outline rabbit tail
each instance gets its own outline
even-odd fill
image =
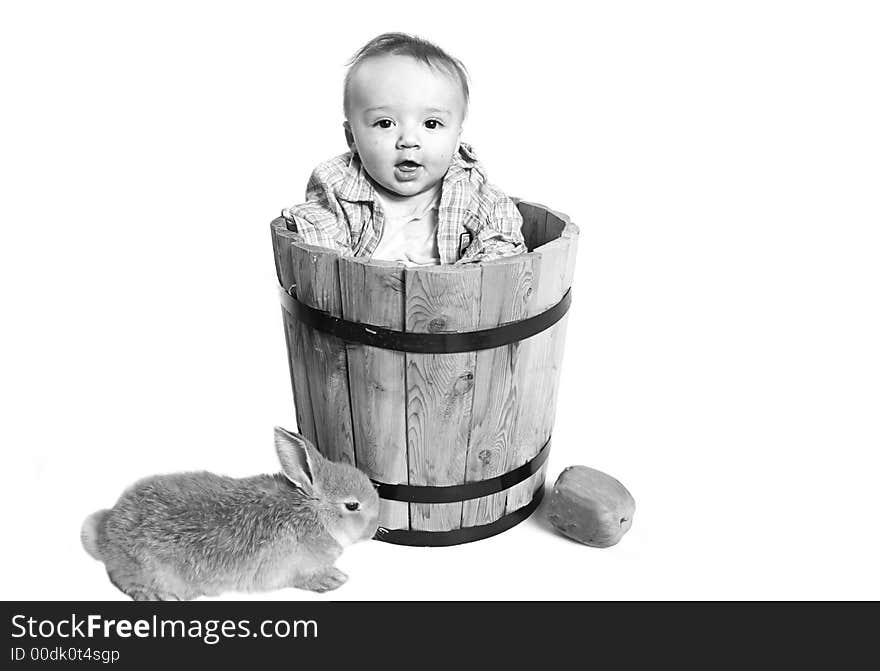
[[[81,534],[81,539],[84,549],[94,558],[103,562],[103,558],[99,549],[99,537],[103,535],[103,528],[105,519],[110,511],[105,509],[96,512],[87,517],[82,525]]]

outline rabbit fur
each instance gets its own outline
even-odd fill
[[[157,475],[140,480],[125,491],[113,508],[97,511],[85,519],[80,537],[88,554],[104,563],[111,582],[134,600],[180,600],[221,594],[226,591],[261,591],[292,587],[322,592],[340,587],[348,577],[333,565],[346,545],[373,537],[378,527],[379,497],[369,478],[352,465],[327,461],[307,439],[276,426],[275,445],[283,473],[236,479],[204,472]]]

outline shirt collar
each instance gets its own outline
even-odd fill
[[[337,197],[350,202],[375,201],[375,191],[359,158],[356,153],[351,153],[349,161],[343,181],[337,192]]]
[[[362,163],[356,153],[350,153],[349,161],[344,178],[337,192],[337,197],[348,202],[375,202],[376,194]],[[454,156],[443,182],[444,186],[469,178],[471,171],[479,166],[478,160],[471,146],[462,142],[456,155]]]

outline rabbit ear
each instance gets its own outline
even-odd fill
[[[285,476],[295,485],[309,495],[313,493],[315,476],[312,447],[310,443],[303,436],[275,426],[275,447]]]

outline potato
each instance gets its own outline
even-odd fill
[[[551,524],[564,535],[589,546],[603,548],[615,545],[631,527],[635,508],[634,498],[618,480],[600,471],[585,466],[577,465],[566,468],[559,476],[548,498],[547,517]]]

